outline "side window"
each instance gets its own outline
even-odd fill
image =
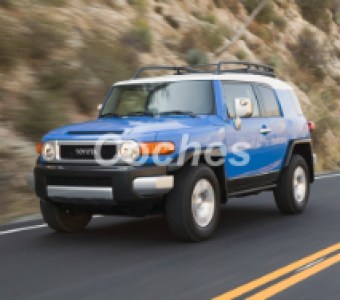
[[[255,93],[251,84],[247,83],[239,83],[227,82],[223,82],[224,101],[227,107],[229,117],[234,118],[235,116],[234,101],[236,98],[247,98],[252,100],[254,105],[252,117],[258,117],[261,115],[260,112],[258,101],[256,97]]]
[[[273,90],[270,88],[262,85],[258,85],[257,87],[260,93],[263,106],[265,113],[266,116],[269,117],[277,116],[281,116],[281,113],[280,108]]]
[[[291,100],[292,100],[293,104],[294,107],[296,111],[298,116],[302,116],[303,114],[299,101],[296,96],[295,92],[292,90],[289,91],[289,92]]]

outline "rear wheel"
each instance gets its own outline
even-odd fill
[[[218,220],[220,205],[220,193],[218,181],[213,171],[207,165],[201,164],[197,166],[187,166],[175,176],[175,188],[168,194],[166,204],[166,216],[170,229],[177,238],[188,241],[200,241],[209,238],[214,232],[216,228]]]
[[[308,167],[304,159],[299,155],[293,155],[293,156],[288,167],[283,170],[279,181],[278,186],[274,191],[275,200],[278,207],[281,212],[287,214],[297,214],[302,213],[306,206],[309,198],[310,180],[309,176]]]
[[[64,208],[53,203],[42,199],[40,201],[40,206],[43,217],[45,221],[49,226],[51,228],[58,232],[76,232],[81,230],[85,228],[91,220],[92,215],[87,214],[79,212],[73,210],[68,208]]]

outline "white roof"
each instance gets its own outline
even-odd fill
[[[146,83],[169,82],[177,81],[198,80],[214,80],[237,81],[263,83],[270,85],[274,89],[292,89],[289,85],[282,81],[278,79],[266,76],[260,75],[256,75],[240,73],[227,73],[225,74],[199,74],[179,75],[175,75],[155,77],[144,78],[132,79],[124,81],[118,82],[114,85],[120,85],[137,84]]]

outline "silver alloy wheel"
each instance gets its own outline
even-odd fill
[[[196,184],[193,190],[192,195],[192,211],[196,224],[200,227],[205,227],[210,224],[215,212],[215,195],[213,187],[209,181],[205,179],[200,179]]]
[[[306,177],[305,170],[300,166],[299,166],[295,169],[293,177],[293,185],[294,197],[297,202],[297,203],[301,204],[304,200],[305,198],[307,185],[306,182]]]

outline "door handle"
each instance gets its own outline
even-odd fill
[[[261,128],[260,131],[261,135],[262,134],[270,133],[271,131],[271,129],[269,128]]]

